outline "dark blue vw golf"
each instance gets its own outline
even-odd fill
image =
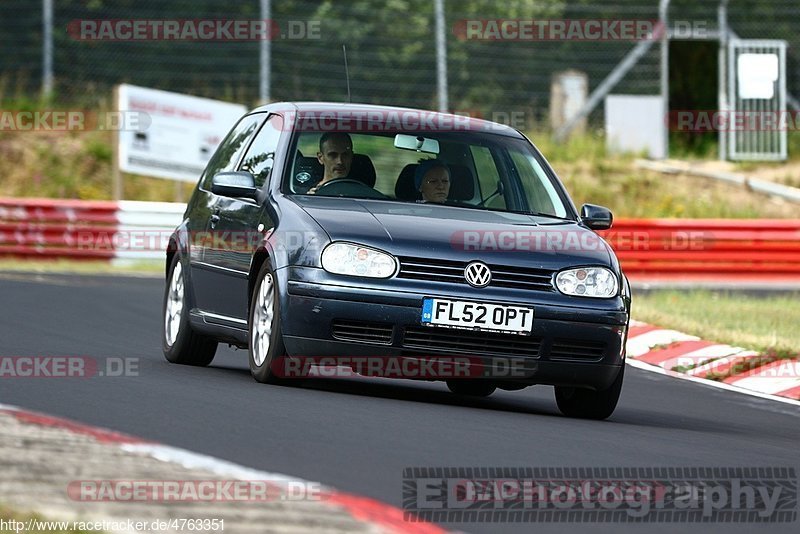
[[[631,289],[611,248],[594,231],[611,227],[613,215],[605,208],[587,204],[578,212],[551,167],[526,137],[510,127],[466,117],[401,108],[329,103],[276,103],[249,112],[232,129],[209,161],[167,250],[162,350],[170,363],[209,365],[220,342],[248,349],[251,374],[260,382],[285,381],[299,369],[349,368],[360,374],[445,381],[456,395],[488,396],[497,389],[514,390],[537,384],[554,386],[558,408],[568,416],[602,419],[613,414],[622,388]]]

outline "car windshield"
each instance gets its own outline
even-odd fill
[[[574,212],[563,189],[551,171],[547,172],[547,164],[526,140],[486,132],[326,133],[304,131],[296,135],[293,151],[294,157],[287,180],[285,191],[292,194],[352,198],[366,198],[413,203],[443,204],[462,208],[514,212],[563,219],[574,219]]]

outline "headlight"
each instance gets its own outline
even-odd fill
[[[323,268],[330,273],[357,276],[377,278],[387,278],[393,275],[397,268],[396,260],[390,255],[371,248],[347,243],[332,243],[323,250],[321,260]]]
[[[618,287],[617,277],[608,269],[600,267],[585,267],[562,271],[556,275],[556,285],[559,291],[568,295],[602,298],[608,298],[616,295]]]

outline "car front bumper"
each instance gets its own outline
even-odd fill
[[[583,387],[602,390],[610,386],[624,363],[624,347],[630,310],[622,298],[599,301],[592,299],[572,299],[556,293],[513,290],[486,291],[450,284],[434,284],[402,280],[366,281],[328,274],[321,269],[290,267],[276,271],[280,291],[282,330],[287,353],[293,357],[321,358],[326,357],[351,361],[352,357],[418,359],[452,357],[471,368],[468,376],[489,379],[509,388],[535,384]],[[422,303],[425,296],[532,306],[535,314],[532,333],[528,336],[421,326]],[[448,376],[420,376],[427,379],[447,379]]]

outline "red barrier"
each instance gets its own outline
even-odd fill
[[[614,248],[625,272],[633,280],[705,280],[718,281],[751,280],[800,282],[800,220],[767,219],[762,220],[715,219],[620,219],[611,230],[599,232]],[[0,199],[0,257],[96,259],[107,259],[121,256],[108,238],[119,230],[120,207],[117,203],[43,199]],[[159,213],[160,204],[132,203],[145,222]],[[135,251],[125,257],[137,257]],[[148,226],[138,226],[143,232]]]
[[[623,219],[616,222],[611,230],[600,232],[615,250],[626,274],[633,280],[733,280],[800,281],[800,220],[767,219],[761,220],[715,219]]]
[[[72,200],[34,199],[0,199],[0,257],[13,258],[31,258],[108,259],[114,258],[116,254],[113,248],[91,245],[79,247],[78,236],[85,241],[87,235],[107,235],[116,231],[118,226],[118,204],[114,202],[95,202]]]

